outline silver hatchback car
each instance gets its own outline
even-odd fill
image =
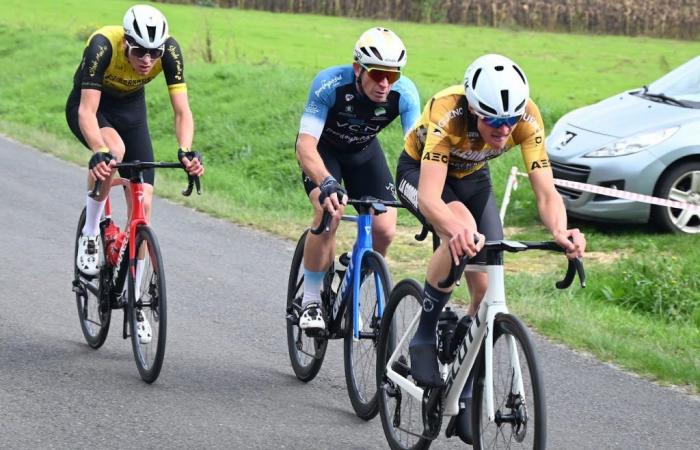
[[[625,92],[597,103],[567,113],[556,123],[547,139],[547,147],[555,178],[569,180],[700,205],[700,55],[670,72],[648,86]],[[570,216],[598,221],[638,223],[652,221],[666,230],[679,233],[700,233],[700,212],[654,205],[558,187]]]

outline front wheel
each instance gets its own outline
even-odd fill
[[[382,318],[381,328],[377,350],[376,372],[378,391],[378,407],[385,436],[392,450],[427,450],[433,441],[422,437],[423,430],[422,401],[413,397],[399,387],[386,376],[386,366],[392,354],[396,353],[396,359],[392,366],[396,372],[409,376],[410,368],[409,341],[415,332],[415,326],[411,328],[411,324],[422,309],[421,305],[423,289],[415,280],[407,279],[401,281],[393,288]]]
[[[308,336],[298,325],[298,320],[301,314],[301,303],[303,295],[304,274],[303,265],[303,255],[307,230],[302,235],[297,243],[290,270],[288,285],[286,308],[287,314],[287,336],[288,350],[293,370],[298,379],[305,382],[311,381],[318,373],[323,363],[327,345],[327,339]]]
[[[493,389],[495,420],[490,422],[487,418],[484,378],[485,368],[483,347],[477,361],[476,372],[478,376],[475,381],[472,406],[472,426],[475,449],[544,449],[546,445],[546,408],[543,382],[539,372],[531,337],[526,327],[514,316],[507,314],[501,314],[495,317],[493,335]]]
[[[138,370],[141,377],[146,383],[152,383],[157,379],[161,370],[165,352],[167,317],[166,286],[162,258],[154,232],[148,226],[141,226],[137,229],[135,242],[136,248],[136,264],[135,271],[129,270],[128,277],[129,300],[128,307],[128,314],[133,352]]]
[[[376,351],[380,330],[380,319],[379,312],[387,302],[392,285],[391,278],[383,257],[375,251],[368,251],[363,255],[360,267],[360,280],[359,295],[357,301],[358,309],[354,310],[353,306],[354,302],[349,305],[347,317],[348,325],[344,340],[344,362],[346,383],[351,403],[357,416],[365,420],[371,420],[378,413],[376,374]],[[354,318],[357,314],[358,336],[354,335]]]
[[[107,274],[108,269],[102,268],[99,274],[93,277],[87,277],[82,275],[76,264],[78,244],[86,218],[85,207],[80,216],[76,234],[72,264],[74,268],[74,274],[73,289],[76,295],[76,301],[81,328],[85,339],[90,347],[97,349],[103,345],[107,337],[111,318],[111,310],[108,297],[108,286],[109,282]],[[100,253],[100,258],[104,263],[104,241],[100,235],[101,244]]]
[[[700,162],[685,162],[664,173],[655,191],[655,196],[672,200],[696,204],[700,203]],[[676,233],[700,233],[700,214],[694,211],[662,206],[652,206],[651,216],[653,221],[664,230]]]

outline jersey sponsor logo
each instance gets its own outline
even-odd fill
[[[96,74],[98,66],[100,60],[104,55],[107,51],[107,46],[103,45],[98,45],[98,50],[93,61],[90,62],[89,67],[89,71],[90,77],[94,77]]]
[[[341,129],[347,129],[355,133],[375,135],[383,128],[379,125],[373,125],[362,122],[355,123],[343,122],[336,121],[337,127]]]
[[[346,102],[350,102],[354,97],[354,95],[352,94],[346,94],[345,96],[345,100]]]
[[[141,86],[146,84],[151,81],[155,77],[149,77],[141,79],[128,79],[122,78],[112,74],[106,74],[104,78],[105,80],[110,82],[114,84],[121,84],[125,86],[132,87]]]
[[[440,120],[437,125],[442,128],[446,125],[448,121],[456,117],[459,117],[463,115],[463,107],[459,107],[448,111],[445,114]]]
[[[307,113],[311,114],[315,114],[319,112],[320,110],[319,106],[316,102],[312,101],[305,106],[304,111]]]
[[[317,97],[325,90],[330,88],[335,87],[339,84],[342,79],[342,75],[336,75],[336,76],[328,80],[323,81],[321,85],[314,93]]]
[[[383,107],[377,107],[374,111],[374,115],[377,116],[381,116],[386,114],[386,109]]]
[[[434,128],[431,133],[432,134],[439,137],[443,137],[444,134],[443,133],[439,128]]]
[[[359,145],[364,144],[368,142],[373,139],[375,135],[349,135],[338,131],[332,128],[327,128],[323,131],[336,137],[340,140],[350,145]]]
[[[550,167],[550,163],[548,159],[544,159],[542,160],[537,160],[533,161],[530,167],[530,171],[537,169]]]
[[[394,198],[398,197],[397,196],[396,188],[394,184],[395,183],[389,182],[387,186],[385,186],[385,189],[391,193]]]
[[[434,152],[425,152],[422,158],[422,160],[426,160],[430,161],[439,162],[446,164],[449,162],[449,157],[446,155]]]
[[[347,105],[345,108],[345,112],[347,113],[351,113],[355,110],[353,110],[353,106],[351,105]]]
[[[508,149],[497,149],[475,150],[465,150],[453,148],[449,151],[451,155],[462,160],[473,162],[481,162],[487,160],[492,159],[504,153]]]
[[[181,82],[183,78],[183,71],[182,60],[177,50],[177,46],[170,44],[166,50],[174,60],[176,64],[176,70],[175,74],[173,78]]]

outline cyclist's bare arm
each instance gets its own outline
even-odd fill
[[[475,243],[474,239],[477,229],[475,221],[471,213],[467,210],[467,222],[456,217],[441,197],[447,175],[448,166],[444,164],[432,163],[425,163],[421,165],[418,191],[419,207],[421,212],[442,238],[447,238],[450,250],[455,264],[459,264],[459,257],[464,255],[473,256],[483,245],[484,239],[480,236],[480,243]]]
[[[94,89],[81,89],[81,98],[78,112],[80,129],[83,136],[93,152],[108,148],[101,133],[97,119],[97,111],[99,106],[101,95],[101,91]],[[96,180],[103,180],[110,176],[112,171],[108,165],[104,163],[100,163],[89,171]],[[117,163],[115,161],[109,164],[112,166]]]
[[[584,235],[577,229],[568,229],[566,211],[561,197],[555,188],[551,169],[547,168],[543,168],[532,171],[529,175],[530,182],[534,191],[540,217],[544,225],[549,229],[557,243],[566,250],[567,257],[571,258],[582,257],[585,251],[586,243]]]
[[[181,149],[190,150],[192,145],[194,132],[194,122],[188,99],[187,91],[181,92],[170,92],[170,98],[172,107],[174,114],[174,118],[176,138]],[[204,167],[198,159],[190,160],[184,156],[181,161],[190,175],[197,176],[203,175],[204,171]]]
[[[318,139],[311,135],[304,133],[299,133],[296,144],[296,156],[304,172],[316,185],[320,185],[323,180],[330,174],[325,165],[317,150]]]

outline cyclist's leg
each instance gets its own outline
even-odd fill
[[[391,201],[396,201],[396,190],[392,176],[386,162],[385,156],[377,139],[374,139],[362,153],[368,153],[362,157],[370,159],[358,164],[348,164],[343,166],[343,175],[348,193],[351,198],[360,198],[364,196],[372,196],[382,200]],[[396,231],[397,212],[395,208],[388,207],[386,213],[374,217],[372,229],[373,249],[385,256],[388,248],[394,238]]]
[[[330,230],[317,235],[307,233],[304,249],[304,292],[302,300],[302,313],[299,320],[300,327],[306,329],[320,329],[325,328],[325,322],[321,313],[321,299],[320,294],[325,274],[332,263],[335,252],[335,234],[340,220],[335,219],[330,222]],[[312,226],[314,228],[320,224],[323,212],[318,200],[320,193],[318,186],[302,171],[302,180],[310,202],[314,210]],[[342,181],[342,173],[340,164],[331,148],[326,148],[319,142],[318,147],[319,153],[327,169],[336,180]]]

